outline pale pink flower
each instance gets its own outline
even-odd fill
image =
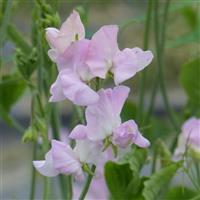
[[[190,148],[194,151],[200,153],[200,119],[193,117],[189,119],[182,125],[182,131],[179,137],[178,141],[178,145],[175,151],[175,153],[174,158],[177,160],[181,159],[182,155],[183,156],[187,149],[187,148],[191,149]]]
[[[131,49],[127,48],[121,51],[119,50],[117,41],[118,27],[117,25],[108,25],[100,28],[93,36],[91,40],[90,48],[87,59],[87,63],[90,67],[91,71],[94,75],[99,77],[105,79],[108,72],[113,73],[114,77],[115,84],[117,85],[134,76],[138,72],[144,69],[148,65],[150,64],[153,58],[153,54],[149,51],[144,51],[138,47]]]
[[[74,128],[71,133],[69,137],[76,139],[82,139],[87,138],[93,141],[103,140],[108,137],[113,143],[117,144],[122,147],[125,147],[130,144],[133,143],[141,147],[145,147],[149,146],[149,142],[141,135],[136,126],[133,120],[127,122],[122,124],[120,114],[126,99],[130,90],[127,86],[118,86],[113,89],[105,89],[107,90],[102,89],[98,92],[99,96],[99,99],[97,103],[90,105],[86,109],[86,118],[87,126],[79,125]]]
[[[99,98],[96,92],[91,89],[86,83],[95,77],[91,74],[90,70],[85,62],[84,62],[87,56],[88,48],[91,41],[84,39],[74,43],[64,52],[62,56],[59,56],[58,61],[58,65],[59,73],[55,83],[53,83],[50,90],[51,95],[50,101],[54,102],[59,101],[66,99],[66,98],[70,100],[75,104],[79,105],[84,106],[95,103]]]
[[[73,12],[62,25],[60,29],[60,30],[51,27],[46,29],[46,37],[49,44],[51,48],[48,53],[49,56],[55,63],[57,60],[58,55],[63,53],[66,48],[70,46],[70,44],[74,41],[83,39],[85,36],[85,31],[84,27],[82,23],[78,12],[74,10]]]
[[[45,157],[45,160],[39,161],[33,161],[33,163],[35,167],[42,175],[47,176],[55,176],[59,174],[64,174],[68,175],[70,174],[74,174],[77,179],[82,179],[83,177],[82,164],[85,163],[93,164],[97,164],[102,148],[101,144],[99,143],[92,142],[88,140],[85,140],[77,141],[75,148],[73,149],[67,144],[64,143],[56,140],[52,140],[52,147]]]

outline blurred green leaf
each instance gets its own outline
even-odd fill
[[[196,42],[200,42],[200,34],[198,29],[197,29],[193,31],[188,33],[189,34],[181,35],[183,36],[178,36],[178,37],[170,41],[167,41],[166,47],[169,48],[173,48],[178,47],[184,45],[185,45]]]
[[[181,186],[177,186],[173,188],[167,193],[166,198],[166,200],[189,200],[197,195],[196,192],[188,188]]]
[[[200,58],[198,58],[184,65],[181,70],[180,78],[180,82],[188,96],[189,102],[193,105],[197,107],[195,108],[200,108],[200,81],[199,83],[200,77]]]
[[[23,35],[21,35],[21,34],[14,25],[10,24],[7,28],[7,37],[9,37],[9,38],[16,46],[17,47],[21,49],[22,49],[22,51],[26,53],[30,53],[31,51],[31,47],[26,40],[25,40]]]
[[[195,8],[191,6],[190,6],[183,8],[182,13],[185,18],[186,19],[188,23],[191,27],[193,29],[197,28],[198,24],[199,17],[198,14],[198,7],[195,7]]]
[[[3,76],[1,81],[0,82],[0,104],[2,108],[4,111],[9,112],[11,108],[17,101],[23,93],[25,89],[25,82],[16,74],[12,74],[14,75],[9,75]]]
[[[145,199],[146,200],[154,200],[159,198],[160,193],[163,189],[171,180],[180,166],[181,166],[180,163],[175,163],[163,168],[157,172],[152,175],[148,180],[144,182],[144,189],[142,193]]]

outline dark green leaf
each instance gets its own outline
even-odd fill
[[[111,195],[111,199],[119,200],[124,199],[131,199],[132,193],[130,189],[127,193],[127,190],[128,186],[131,184],[132,178],[132,172],[128,164],[119,165],[113,162],[107,162],[105,166],[105,177],[107,185]]]
[[[7,112],[9,112],[11,108],[17,101],[23,93],[25,89],[25,82],[15,74],[11,75],[3,76],[1,81],[0,84],[0,102],[2,109],[3,109]]]

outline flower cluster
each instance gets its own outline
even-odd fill
[[[107,25],[102,27],[94,34],[90,40],[85,38],[85,31],[79,15],[75,10],[69,17],[62,25],[60,29],[50,28],[46,28],[46,37],[51,48],[48,52],[48,54],[52,61],[56,63],[58,70],[58,75],[56,80],[51,87],[50,92],[51,94],[50,101],[55,102],[67,99],[80,106],[86,106],[85,113],[86,125],[80,124],[73,129],[69,136],[76,141],[75,147],[71,148],[69,144],[55,140],[51,141],[51,149],[46,155],[44,161],[34,161],[34,165],[39,172],[46,176],[55,176],[59,174],[74,174],[76,178],[80,179],[84,176],[83,171],[89,171],[89,164],[95,164],[97,167],[103,165],[106,160],[111,159],[118,150],[125,148],[133,144],[143,148],[147,148],[150,144],[148,140],[142,136],[134,120],[129,120],[122,123],[120,114],[130,91],[129,87],[118,85],[134,76],[138,72],[146,67],[152,60],[153,56],[150,51],[144,51],[138,47],[131,49],[127,48],[123,50],[119,49],[117,41],[118,25]],[[95,78],[106,79],[109,73],[113,76],[115,88],[102,89],[96,91],[90,87],[91,80]],[[110,156],[110,150],[113,150],[114,154]]]

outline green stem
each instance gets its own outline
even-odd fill
[[[68,200],[72,199],[72,183],[71,176],[66,177],[66,179],[64,175],[59,175],[59,179],[60,187],[62,195],[63,198]],[[54,103],[51,107],[51,123],[53,135],[54,138],[58,140],[60,135],[59,132],[60,132],[59,127],[59,117],[58,110],[55,104]]]
[[[139,103],[139,107],[138,111],[139,111],[137,115],[138,117],[138,121],[140,122],[143,117],[144,101],[145,88],[146,80],[146,71],[145,69],[141,75],[140,82],[141,87],[140,85],[140,92]],[[152,0],[149,0],[148,3],[147,13],[146,18],[145,28],[144,39],[144,50],[147,50],[148,48],[149,43],[150,27],[152,15]]]
[[[170,120],[176,132],[179,132],[179,126],[177,122],[171,107],[169,102],[166,90],[166,88],[164,80],[163,65],[164,49],[165,45],[165,41],[166,25],[168,16],[168,12],[170,4],[170,0],[167,0],[166,4],[165,5],[163,21],[163,25],[162,29],[159,30],[159,23],[158,6],[158,2],[159,1],[155,0],[155,19],[154,17],[155,23],[155,36],[156,50],[158,66],[158,71],[159,75],[158,78],[160,85],[161,92],[165,106],[167,112]],[[159,35],[160,30],[162,30],[161,35]]]
[[[84,186],[82,190],[81,194],[79,198],[79,200],[84,200],[90,186],[93,176],[94,175],[88,174],[88,176]],[[91,170],[94,174],[96,167],[95,165],[92,165]]]
[[[50,186],[50,181],[49,177],[44,177],[44,188],[43,192],[44,190],[43,196],[43,200],[49,200],[49,196]]]
[[[35,198],[35,194],[36,180],[36,171],[34,166],[32,164],[32,169],[31,180],[30,195],[30,200],[34,200]],[[32,155],[33,159],[31,160],[36,160],[36,155],[37,153],[36,148],[37,144],[35,143],[34,142],[33,153],[33,157]]]
[[[5,13],[4,11],[3,16],[1,22],[0,31],[1,29],[0,34],[0,44],[1,46],[3,42],[6,34],[7,26],[8,26],[11,14],[12,6],[12,2],[14,1],[10,0],[8,0],[3,2],[6,2],[5,9]]]

